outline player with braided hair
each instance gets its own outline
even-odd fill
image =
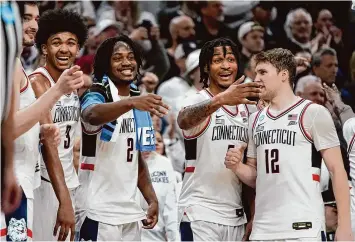
[[[182,241],[200,240],[229,241],[241,241],[244,235],[244,226],[246,220],[241,198],[242,184],[233,173],[224,166],[223,161],[227,151],[231,147],[242,145],[247,143],[249,111],[247,104],[257,104],[247,98],[259,96],[260,91],[258,83],[243,83],[244,77],[239,78],[236,82],[238,70],[238,53],[236,45],[230,39],[220,38],[206,43],[202,48],[199,60],[201,75],[201,80],[204,84],[204,89],[196,94],[187,98],[184,102],[178,116],[178,123],[183,132],[185,140],[186,159],[184,180],[179,203],[180,227]]]

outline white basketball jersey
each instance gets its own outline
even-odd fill
[[[269,111],[268,107],[258,112],[253,122],[252,137],[256,147],[257,157],[257,173],[255,207],[255,214],[252,233],[251,240],[263,240],[286,239],[312,237],[316,237],[325,223],[323,202],[320,189],[320,170],[322,157],[315,147],[311,138],[305,131],[302,121],[305,111],[312,102],[301,99],[285,111],[274,117]]]
[[[343,135],[345,140],[346,140],[348,148],[347,151],[348,157],[349,155],[350,167],[350,175],[352,182],[352,186],[355,187],[355,118],[350,118],[352,119],[347,120],[344,125],[343,128]]]
[[[79,98],[77,94],[73,92],[73,93],[66,95],[61,96],[55,105],[51,110],[52,118],[53,123],[59,126],[61,137],[61,142],[58,148],[58,152],[62,165],[65,177],[66,184],[69,189],[79,186],[78,178],[73,164],[73,150],[75,139],[75,131],[79,122],[80,112],[80,105]],[[55,82],[49,73],[44,67],[40,67],[34,71],[31,75],[37,74],[41,74],[48,79],[52,88],[55,84]],[[42,175],[45,179],[50,180],[44,163],[42,159],[41,165]]]
[[[248,137],[248,125],[249,113],[248,108],[244,105],[237,106],[225,106],[219,109],[208,117],[208,121],[205,126],[197,134],[189,135],[188,131],[184,131],[186,160],[185,173],[183,181],[183,185],[179,201],[179,215],[185,214],[190,221],[201,220],[213,223],[232,226],[237,226],[245,223],[246,221],[241,201],[242,183],[233,172],[225,167],[224,162],[226,154],[229,148],[239,145],[247,143]],[[197,102],[211,99],[214,96],[207,90],[203,90],[196,94],[201,96]]]
[[[85,159],[85,163],[81,163],[81,169],[86,168],[92,171],[92,176],[85,182],[89,182],[87,193],[87,216],[94,220],[109,224],[116,225],[135,222],[146,217],[136,198],[138,178],[138,152],[136,149],[136,135],[135,122],[133,110],[131,110],[117,118],[117,123],[110,142],[105,142],[100,139],[101,131],[96,137],[96,143],[95,159],[91,158]],[[84,133],[88,131],[90,125],[85,125]]]
[[[27,198],[33,198],[33,191],[35,187],[35,177],[36,165],[38,169],[39,144],[39,140],[40,126],[38,122],[29,130],[20,136],[15,140],[14,164],[16,176],[22,188],[25,193]],[[31,105],[36,99],[34,92],[28,79],[25,73],[26,78],[26,82],[25,86],[20,91],[20,110],[25,108]]]

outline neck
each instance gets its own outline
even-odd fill
[[[250,58],[252,54],[251,53],[248,49],[243,46],[242,51],[243,54],[249,58]]]
[[[129,96],[130,94],[130,84],[127,82],[119,81],[117,82],[118,81],[114,82],[114,84],[116,87],[118,91],[118,95],[123,96]]]
[[[270,106],[273,110],[280,111],[281,111],[288,107],[292,104],[297,100],[297,97],[293,92],[291,88],[282,88],[285,90],[279,90],[275,97],[270,101]]]
[[[53,79],[56,83],[62,73],[64,72],[62,71],[61,71],[50,65],[47,64],[49,63],[45,63],[44,67],[45,67]]]
[[[214,96],[226,90],[226,88],[223,88],[219,86],[214,84],[214,83],[210,81],[210,86],[208,88],[209,90]]]
[[[209,32],[214,31],[212,32],[218,31],[219,23],[219,22],[212,18],[208,17],[203,17],[202,22],[203,20],[203,23]]]
[[[173,39],[172,44],[170,48],[172,52],[173,53],[174,53],[178,45],[176,40],[174,40]]]

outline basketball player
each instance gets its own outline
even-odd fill
[[[80,180],[82,187],[87,187],[86,197],[86,216],[80,230],[80,240],[105,241],[140,241],[140,221],[143,220],[143,228],[153,228],[157,222],[158,216],[158,205],[157,198],[151,183],[148,169],[137,148],[140,140],[154,141],[144,133],[140,134],[137,124],[143,122],[136,115],[136,110],[150,111],[161,117],[167,113],[167,107],[159,96],[152,94],[132,97],[140,91],[130,84],[136,79],[142,64],[141,54],[133,41],[123,34],[122,36],[108,39],[101,44],[97,51],[94,62],[94,77],[96,81],[87,93],[81,98],[81,111],[83,120],[82,151],[82,162],[79,174],[87,171],[91,172],[90,177],[85,180]],[[147,215],[146,216],[135,198],[138,186],[148,205]],[[151,123],[143,129],[152,130]],[[144,112],[149,119],[149,113]]]
[[[249,110],[246,104],[256,104],[256,102],[250,101],[246,97],[259,97],[259,83],[239,84],[243,81],[243,77],[236,81],[238,66],[237,60],[239,54],[236,46],[230,39],[220,38],[206,43],[202,48],[199,59],[199,64],[201,72],[201,81],[204,85],[204,89],[186,99],[178,116],[178,125],[183,131],[185,142],[186,159],[185,172],[182,189],[179,201],[179,218],[181,234],[182,241],[189,241],[193,240],[200,241],[212,240],[217,241],[240,241],[243,237],[246,220],[241,198],[242,184],[232,172],[225,168],[223,161],[228,149],[235,146],[247,143],[248,133],[247,129],[249,116]]]
[[[0,98],[1,134],[1,212],[8,214],[17,209],[21,201],[21,191],[16,180],[14,168],[13,156],[14,152],[14,127],[15,101],[13,84],[14,70],[16,59],[21,50],[22,40],[21,21],[19,16],[18,7],[15,2],[1,1],[0,4],[0,16],[1,20],[0,33],[0,88]]]
[[[325,227],[324,208],[320,188],[320,168],[322,156],[329,171],[332,175],[332,180],[338,211],[338,228],[336,234],[336,241],[354,241],[350,225],[350,213],[349,192],[346,172],[344,168],[337,135],[334,124],[328,111],[322,106],[300,98],[293,94],[292,87],[296,69],[296,63],[292,54],[289,50],[281,49],[274,49],[269,51],[260,53],[255,56],[256,68],[256,82],[261,84],[262,88],[261,98],[269,103],[269,106],[251,116],[249,126],[249,139],[247,157],[247,164],[241,163],[244,146],[228,150],[225,163],[227,167],[234,171],[241,181],[256,188],[255,213],[250,240],[299,240],[303,241],[316,240],[325,240]]]
[[[345,123],[343,127],[343,134],[348,146],[348,155],[350,162],[350,175],[352,180],[351,201],[351,210],[352,230],[354,235],[355,233],[355,117],[348,119]]]
[[[34,239],[50,241],[55,240],[65,240],[70,232],[71,241],[74,237],[74,227],[75,223],[74,218],[73,204],[67,202],[71,197],[71,202],[74,203],[74,196],[75,190],[79,185],[78,179],[73,164],[73,156],[74,132],[78,124],[79,116],[79,99],[77,91],[67,91],[65,95],[61,95],[58,101],[53,104],[51,111],[46,113],[41,119],[40,123],[53,123],[59,126],[61,137],[61,142],[59,146],[55,148],[44,143],[41,168],[41,185],[35,192],[35,198],[34,211],[36,215],[34,219]],[[81,46],[83,45],[87,37],[87,30],[82,18],[76,13],[58,9],[47,11],[41,16],[38,23],[39,27],[35,40],[37,45],[40,49],[40,53],[46,56],[46,61],[44,66],[37,69],[30,76],[30,80],[37,98],[43,98],[49,92],[59,84],[61,75],[72,66]],[[70,195],[65,191],[60,193],[53,189],[54,184],[51,176],[62,176],[61,168],[47,170],[44,164],[49,164],[55,162],[61,162],[66,184],[60,187],[63,189],[69,189]],[[74,66],[67,72],[75,78],[77,78],[83,74],[78,68]],[[65,205],[66,210],[57,215],[57,210],[61,211]],[[67,198],[64,201],[60,194],[65,194]],[[57,231],[59,226],[61,227],[58,236]]]
[[[83,82],[80,75],[78,79],[73,78],[79,73],[74,73],[77,69],[73,68],[62,75],[54,88],[47,92],[37,100],[28,79],[18,59],[16,73],[19,78],[14,79],[15,97],[15,124],[14,126],[15,134],[15,166],[16,176],[23,193],[20,207],[13,213],[4,217],[5,221],[2,225],[1,229],[7,228],[8,233],[11,229],[12,221],[26,221],[23,225],[27,230],[26,236],[32,238],[33,210],[33,190],[39,186],[40,182],[39,166],[36,167],[38,161],[39,149],[39,133],[46,136],[42,142],[50,146],[54,138],[59,137],[59,131],[55,124],[45,124],[40,127],[38,122],[43,115],[48,112],[58,99],[63,95],[77,89],[82,86]],[[23,47],[33,46],[35,35],[38,29],[38,25],[39,11],[36,2],[18,2],[20,14],[22,18],[23,38]],[[61,203],[65,204],[58,211],[59,222],[64,229],[71,218],[62,218],[66,214],[72,209],[68,190],[65,185],[64,179],[64,175],[61,176],[52,176],[51,178],[54,188],[59,194],[58,198],[62,198]],[[52,170],[53,175],[62,169],[59,159],[57,163],[47,165],[48,170]],[[14,234],[8,234],[8,239],[13,239]],[[36,181],[35,173],[39,175]],[[54,148],[58,147],[55,143]]]

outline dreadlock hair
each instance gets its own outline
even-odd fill
[[[102,43],[97,50],[94,60],[93,68],[94,76],[94,82],[101,82],[104,75],[109,75],[111,71],[111,56],[112,56],[115,44],[120,41],[126,43],[132,49],[135,59],[137,63],[137,71],[138,77],[141,75],[140,70],[143,61],[142,56],[141,50],[138,45],[127,36],[122,34],[116,37],[109,38]]]
[[[230,46],[235,57],[237,61],[238,64],[239,62],[239,53],[237,45],[231,40],[227,38],[219,38],[206,42],[202,48],[201,51],[199,58],[200,76],[200,82],[203,83],[203,88],[207,88],[209,86],[208,81],[209,77],[210,65],[212,63],[212,59],[214,51],[214,48],[217,47],[224,46],[222,47]],[[240,68],[238,68],[237,79],[240,75]],[[226,50],[223,51],[226,52]]]
[[[19,9],[21,19],[23,19],[25,12],[25,5],[36,6],[38,6],[38,2],[36,1],[16,1]]]
[[[56,9],[52,10],[48,10],[43,13],[39,20],[38,25],[39,29],[36,35],[36,45],[42,55],[42,50],[41,46],[47,43],[47,40],[53,35],[62,32],[69,32],[75,35],[78,39],[79,48],[83,46],[86,40],[88,35],[88,31],[86,26],[83,20],[79,14],[75,12],[61,9]]]

